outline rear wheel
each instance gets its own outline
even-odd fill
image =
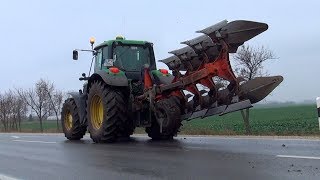
[[[125,127],[127,123],[127,107],[126,100],[124,94],[121,90],[107,86],[104,82],[96,81],[90,86],[87,102],[87,112],[88,126],[90,134],[91,139],[96,143],[105,142],[112,142],[116,141],[117,137],[123,136],[124,132],[127,131]]]
[[[63,105],[61,115],[62,124],[62,128],[66,138],[70,140],[80,140],[85,135],[87,128],[86,130],[86,125],[81,124],[79,112],[79,110],[74,100],[75,99],[70,98],[66,100]]]
[[[154,120],[152,122],[151,127],[147,127],[145,131],[148,135],[150,137],[155,140],[165,140],[172,139],[178,132],[181,125],[181,119],[180,102],[178,98],[173,96],[166,99],[161,100],[156,103],[155,110],[156,108],[155,116]]]

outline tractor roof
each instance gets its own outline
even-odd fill
[[[113,42],[120,42],[124,44],[131,45],[144,45],[148,43],[151,43],[146,41],[132,40],[126,40],[125,38],[121,37],[116,37],[116,39],[115,40],[111,40],[105,41],[102,43],[98,45],[94,48],[95,50],[101,48],[99,47],[108,46],[112,45]]]

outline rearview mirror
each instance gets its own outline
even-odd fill
[[[78,51],[77,50],[73,50],[73,60],[78,60]]]

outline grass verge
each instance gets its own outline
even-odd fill
[[[254,135],[283,136],[309,136],[320,135],[319,126],[317,116],[316,105],[301,105],[299,106],[295,106],[271,108],[254,108],[250,110],[250,122],[253,136]],[[222,116],[215,116],[202,119],[197,119],[187,122],[183,122],[180,134],[193,135],[244,135],[245,131],[243,122],[240,111]],[[21,132],[30,132],[35,133],[40,132],[40,126],[38,121],[26,122],[28,121],[22,123],[21,128]],[[44,132],[51,133],[61,132],[61,128],[57,129],[56,121],[44,121],[43,124]],[[139,134],[144,133],[144,128],[136,128],[135,133]],[[3,127],[0,125],[0,129],[3,133]]]

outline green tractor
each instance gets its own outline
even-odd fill
[[[181,43],[188,45],[183,48],[169,52],[174,55],[160,61],[168,66],[172,73],[165,69],[157,69],[152,43],[145,41],[127,40],[120,35],[113,40],[106,41],[94,47],[94,39],[90,39],[92,50],[73,50],[73,60],[78,60],[78,51],[90,51],[93,55],[89,75],[84,74],[78,79],[85,82],[80,92],[68,93],[72,96],[67,99],[63,105],[61,116],[63,131],[68,140],[80,140],[88,130],[92,140],[97,143],[106,142],[113,142],[122,137],[128,137],[133,134],[135,127],[143,127],[150,138],[157,140],[164,140],[171,139],[178,133],[183,120],[199,119],[215,115],[223,115],[231,112],[250,109],[253,104],[262,100],[280,84],[283,80],[282,76],[262,77],[243,82],[240,77],[236,77],[230,65],[229,54],[236,52],[238,47],[245,42],[268,29],[268,24],[256,22],[240,20],[228,23],[224,21],[199,31],[204,34],[196,38]],[[230,82],[224,89],[214,81],[215,76]],[[90,74],[93,65],[94,72]]]
[[[119,35],[115,40],[106,41],[90,50],[73,50],[73,60],[78,60],[78,51],[88,51],[93,53],[92,64],[94,61],[94,73],[88,77],[83,73],[79,80],[86,81],[82,90],[76,93],[70,93],[71,97],[66,100],[62,109],[62,119],[63,131],[67,139],[74,140],[80,140],[88,130],[93,141],[96,142],[113,142],[119,137],[128,137],[133,134],[135,127],[139,126],[146,127],[146,132],[154,139],[172,138],[175,132],[171,132],[167,134],[160,134],[160,128],[155,121],[155,116],[149,107],[150,101],[144,98],[144,69],[148,69],[148,73],[160,84],[168,84],[173,80],[173,76],[169,74],[167,70],[156,70],[156,64],[153,49],[153,44],[145,41],[127,40]],[[90,42],[93,48],[94,39],[90,39]]]

